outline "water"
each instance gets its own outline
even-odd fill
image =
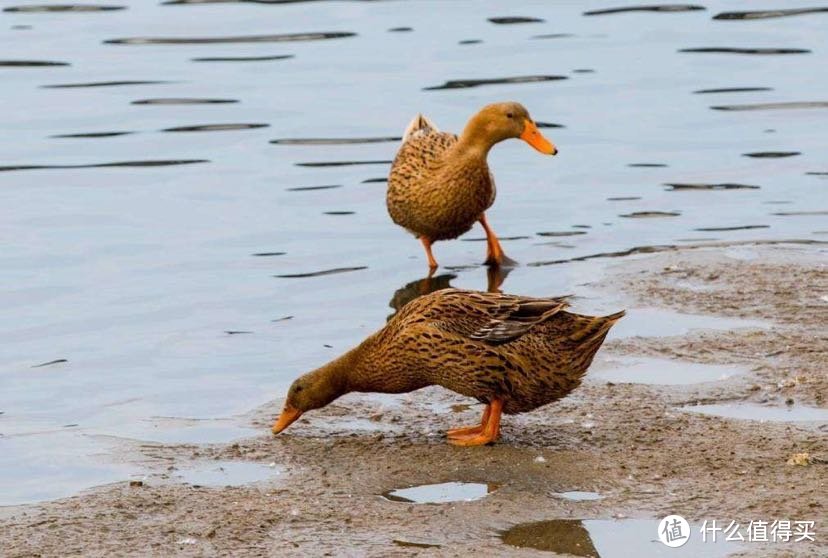
[[[671,548],[661,543],[658,538],[659,520],[633,519],[615,520],[600,520],[557,519],[530,523],[519,524],[505,531],[501,536],[506,545],[592,558],[607,558],[633,556],[648,558],[680,556],[706,558],[725,557],[739,550],[739,544],[725,541],[720,535],[715,543],[711,540],[703,541],[699,531],[700,525],[691,525],[691,533],[687,543],[677,548]]]
[[[579,502],[586,501],[594,501],[603,499],[602,495],[596,492],[584,491],[569,491],[556,494],[556,496],[560,497],[567,500]]]
[[[221,461],[219,462],[209,462],[197,464],[195,467],[179,470],[174,475],[175,480],[193,485],[213,487],[240,486],[277,478],[282,470],[277,468],[256,463],[244,462]]]
[[[504,290],[536,295],[578,293],[595,269],[580,260],[599,253],[646,254],[648,246],[700,241],[825,240],[824,149],[826,73],[828,17],[820,13],[770,19],[718,21],[711,17],[732,8],[726,1],[706,1],[707,11],[615,13],[585,17],[582,12],[607,8],[601,1],[504,4],[492,1],[423,2],[171,3],[123,0],[107,11],[12,9],[25,3],[6,2],[0,21],[4,146],[0,167],[0,244],[0,454],[7,456],[0,475],[15,475],[32,463],[47,440],[81,462],[108,463],[105,453],[46,434],[73,423],[87,436],[103,434],[158,441],[221,441],[249,434],[237,417],[284,393],[293,377],[334,357],[383,323],[400,290],[426,277],[421,245],[391,223],[384,208],[385,177],[404,127],[419,110],[454,132],[484,103],[512,99],[523,102],[561,150],[559,157],[542,157],[517,140],[498,145],[489,156],[500,194],[488,217],[511,257],[525,264],[554,261],[555,265],[522,266],[494,282],[479,265],[486,247],[480,242],[437,243],[435,253],[454,286],[482,289],[501,281]],[[801,49],[804,55],[678,52],[698,48]],[[119,476],[81,471],[67,486],[81,488]],[[759,188],[674,189],[664,184],[746,184]],[[743,157],[760,152],[799,152],[791,157]],[[3,487],[0,504],[19,501]],[[789,1],[785,8],[810,7],[807,2]],[[752,10],[778,8],[761,1]],[[557,238],[538,234],[582,232]],[[488,21],[518,17],[541,21]]]
[[[426,504],[437,504],[477,500],[484,497],[496,490],[498,485],[491,483],[447,482],[445,483],[423,485],[402,489],[397,489],[385,492],[383,496],[392,501],[409,503]]]
[[[724,403],[692,406],[684,406],[683,410],[732,419],[778,422],[799,422],[828,423],[828,409],[817,408],[797,405],[792,405],[785,407],[775,407],[749,403]]]
[[[720,381],[749,372],[749,368],[733,365],[721,365],[705,364],[660,358],[644,357],[626,357],[622,359],[599,359],[589,373],[591,377],[609,382],[620,383],[636,383],[666,385],[690,385],[705,382]]]

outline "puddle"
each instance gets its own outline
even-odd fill
[[[768,151],[764,152],[752,152],[743,154],[743,156],[754,158],[782,158],[796,156],[801,155],[801,152],[795,151]]]
[[[436,90],[457,89],[470,88],[488,85],[511,84],[532,83],[563,80],[568,79],[568,76],[554,75],[528,75],[526,76],[521,76],[501,78],[483,79],[474,79],[452,80],[446,81],[443,85],[426,87],[422,90]]]
[[[540,23],[546,21],[543,19],[531,17],[524,17],[512,16],[510,17],[496,17],[488,18],[488,21],[495,24],[505,25],[510,24],[537,23]]]
[[[153,98],[149,99],[141,99],[130,102],[134,105],[187,105],[210,104],[231,104],[240,102],[236,99],[202,98]]]
[[[118,81],[85,82],[79,83],[53,84],[40,86],[43,88],[50,89],[84,88],[113,87],[141,85],[150,85],[171,83],[173,82],[158,80],[122,80]]]
[[[753,190],[760,189],[760,186],[735,183],[713,183],[709,184],[699,183],[665,183],[664,186],[666,186],[668,191],[695,191],[718,190],[737,190],[748,189]]]
[[[639,558],[662,557],[682,557],[712,558],[725,557],[739,548],[736,544],[725,541],[720,534],[715,543],[709,539],[705,543],[699,533],[700,525],[690,524],[691,532],[687,543],[677,548],[671,548],[661,543],[658,538],[659,520],[634,519],[606,520],[555,519],[551,520],[519,524],[503,532],[500,536],[506,545],[582,557],[605,558],[625,558],[631,556]]]
[[[800,8],[772,10],[748,11],[742,11],[724,12],[717,14],[712,18],[715,20],[750,20],[776,18],[828,12],[828,7],[816,7],[814,8]]]
[[[767,87],[732,87],[730,88],[718,88],[697,90],[692,93],[697,94],[714,94],[733,93],[754,92],[771,91],[774,89]]]
[[[313,145],[317,146],[324,145],[339,145],[362,144],[397,142],[402,141],[401,137],[389,136],[385,137],[341,138],[286,138],[270,140],[270,144],[291,145]]]
[[[571,501],[595,501],[603,499],[602,495],[596,492],[582,491],[567,491],[569,492],[556,493],[552,495]]]
[[[4,12],[21,13],[46,13],[69,12],[83,13],[94,12],[114,11],[127,9],[125,6],[105,5],[62,4],[58,5],[41,5],[13,6],[7,7],[3,9]]]
[[[179,470],[174,473],[174,478],[183,483],[198,486],[214,487],[237,486],[247,485],[271,479],[280,475],[283,470],[281,467],[275,467],[251,462],[220,461],[202,463],[195,467]]]
[[[672,211],[640,211],[636,212],[632,212],[627,214],[620,214],[619,217],[626,218],[650,218],[673,217],[679,216],[682,214],[680,212]]]
[[[705,364],[661,358],[647,357],[632,357],[619,360],[603,360],[596,362],[591,373],[594,377],[603,381],[618,383],[629,383],[659,385],[689,385],[706,382],[720,381],[739,375],[748,373],[750,369],[736,365],[721,365]]]
[[[828,102],[815,101],[813,102],[786,102],[764,103],[755,104],[727,105],[711,106],[710,108],[714,110],[727,111],[753,111],[776,110],[792,110],[805,109],[828,108]]]
[[[70,64],[66,62],[39,60],[0,60],[0,67],[45,67],[66,66],[70,66]]]
[[[208,160],[198,159],[181,159],[177,160],[160,160],[128,161],[105,163],[66,165],[22,165],[0,166],[0,172],[31,170],[62,169],[77,169],[98,168],[121,167],[157,167],[203,163],[209,162]]]
[[[664,4],[662,5],[641,5],[602,9],[583,12],[585,16],[605,15],[635,12],[672,13],[695,11],[702,11],[707,9],[703,6],[688,4]]]
[[[747,48],[725,47],[700,47],[698,48],[689,48],[679,49],[678,52],[689,53],[713,53],[736,54],[759,55],[777,55],[802,54],[811,53],[809,49],[789,48]]]
[[[296,57],[293,55],[271,55],[269,56],[236,56],[214,57],[198,57],[190,59],[194,62],[253,62],[272,61],[290,59]]]
[[[276,275],[273,277],[282,278],[306,278],[324,276],[345,273],[367,269],[367,266],[356,266],[352,267],[347,267],[335,268],[312,272],[289,274],[284,274]]]
[[[810,407],[795,405],[784,407],[775,407],[752,403],[723,403],[716,404],[689,406],[680,407],[685,411],[732,419],[761,421],[765,422],[809,422],[828,423],[828,409]]]
[[[660,308],[633,308],[627,310],[626,316],[613,327],[608,335],[607,339],[636,337],[660,337],[683,336],[694,330],[710,330],[731,331],[737,329],[767,329],[769,325],[762,321],[705,315],[687,314]]]
[[[224,124],[215,124],[195,125],[172,127],[161,130],[163,132],[201,132],[224,131],[236,131],[269,127],[269,124],[263,123],[228,123]]]
[[[309,33],[296,33],[261,35],[251,35],[216,37],[136,37],[111,39],[103,41],[104,44],[131,45],[163,44],[168,45],[215,44],[282,42],[313,41],[354,37],[357,33],[347,32],[311,32]]]
[[[498,485],[491,483],[446,482],[445,483],[422,485],[404,489],[398,489],[385,492],[381,495],[386,499],[397,502],[424,504],[437,504],[455,502],[465,502],[478,500],[497,490]]]

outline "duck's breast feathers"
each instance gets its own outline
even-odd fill
[[[455,289],[444,289],[417,299],[405,307],[399,317],[406,322],[415,323],[424,322],[445,332],[454,334],[491,345],[498,345],[512,341],[522,336],[568,306],[567,302],[560,298],[534,298],[496,293],[488,293]]]

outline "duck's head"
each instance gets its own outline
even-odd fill
[[[347,391],[344,386],[343,377],[338,367],[334,367],[332,363],[300,377],[294,381],[289,390],[282,412],[272,427],[272,432],[277,435],[299,418],[305,412],[324,407],[342,395]]]
[[[550,155],[555,155],[558,151],[554,144],[542,135],[524,106],[516,102],[505,102],[487,105],[471,119],[463,135],[470,139],[474,138],[492,145],[501,141],[512,138],[519,138],[523,140],[539,152]]]

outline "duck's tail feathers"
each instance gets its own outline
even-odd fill
[[[615,323],[625,315],[625,311],[621,311],[607,316],[593,318],[589,318],[582,324],[580,328],[568,337],[572,340],[586,345],[598,340],[602,343],[604,337]]]
[[[418,114],[408,125],[405,131],[402,139],[403,143],[413,137],[422,133],[435,132],[439,132],[439,130],[433,122],[422,114]]]

